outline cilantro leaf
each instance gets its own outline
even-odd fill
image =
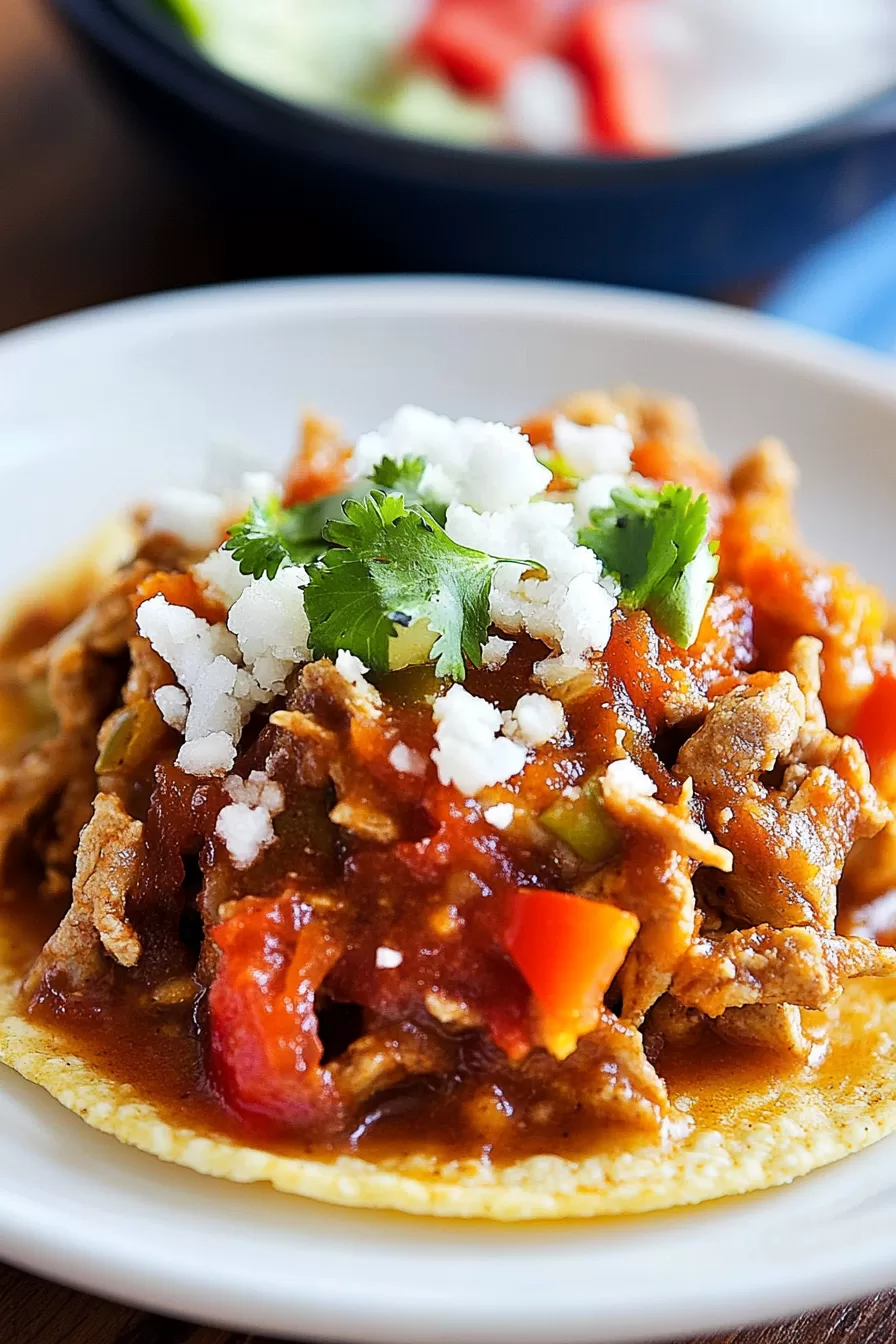
[[[440,524],[444,526],[448,506],[421,490],[421,483],[428,463],[423,456],[408,456],[398,461],[386,455],[373,469],[371,475],[374,484],[389,493],[401,495],[408,505],[419,504]]]
[[[402,494],[408,502],[415,502],[407,498],[419,491],[420,483],[427,465],[426,460],[423,456],[409,456],[399,460],[385,456],[374,467],[371,474],[373,482],[385,491]]]
[[[408,505],[402,497],[375,490],[361,500],[345,501],[342,518],[329,523],[324,534],[331,547],[310,571],[310,580],[305,592],[305,608],[310,626],[309,642],[315,656],[333,656],[343,648],[361,658],[375,673],[389,670],[389,642],[398,627],[406,627],[418,620],[426,621],[437,637],[432,649],[437,676],[463,680],[466,659],[478,667],[488,633],[490,587],[499,559],[456,544],[420,505]]]
[[[694,498],[689,487],[670,484],[658,491],[641,487],[623,487],[612,491],[610,507],[592,510],[590,526],[580,530],[579,543],[592,549],[602,561],[605,569],[617,577],[622,588],[621,599],[628,606],[646,609],[658,627],[685,649],[694,643],[712,591],[713,581],[718,568],[717,545],[708,541],[709,501],[705,494]]]
[[[284,508],[275,496],[265,501],[254,500],[247,514],[231,527],[224,547],[233,554],[242,573],[259,579],[263,574],[272,580],[285,560],[297,565],[307,564],[321,555],[326,548],[322,533],[330,500]]]

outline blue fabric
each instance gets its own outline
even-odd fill
[[[811,251],[767,297],[761,307],[775,315],[889,353],[896,353],[896,197],[892,197],[858,223],[831,241]]]

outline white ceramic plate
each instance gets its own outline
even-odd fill
[[[784,436],[806,470],[800,510],[811,539],[885,585],[890,577],[893,504],[896,493],[896,379],[891,364],[754,317],[691,302],[553,285],[387,280],[249,286],[151,299],[50,323],[0,340],[0,479],[5,507],[0,535],[0,587],[8,589],[118,506],[162,484],[196,479],[209,446],[229,446],[280,462],[291,449],[298,408],[312,403],[359,432],[410,399],[446,412],[512,419],[570,390],[629,379],[694,397],[713,447],[728,459],[764,432]],[[562,1225],[498,1226],[441,1222],[327,1208],[255,1187],[238,1187],[164,1165],[91,1130],[17,1075],[0,1074],[0,1257],[91,1290],[176,1314],[251,1330],[351,1341],[506,1341],[535,1344],[656,1338],[781,1315],[896,1284],[896,1141],[892,1140],[781,1190],[676,1214]]]

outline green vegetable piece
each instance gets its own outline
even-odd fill
[[[159,0],[160,6],[178,20],[190,37],[198,39],[204,35],[206,26],[204,17],[194,0]]]
[[[106,721],[101,731],[100,749],[95,768],[97,774],[112,773],[122,770],[135,768],[146,758],[164,734],[164,723],[154,702],[150,700],[138,700],[132,705],[120,708]]]
[[[310,627],[309,642],[315,656],[333,656],[343,648],[361,658],[377,674],[389,669],[390,641],[398,629],[423,618],[437,637],[431,650],[437,676],[463,681],[466,659],[478,667],[489,626],[489,596],[492,578],[501,559],[456,544],[420,505],[408,506],[401,497],[375,490],[362,500],[347,500],[342,518],[327,525],[324,535],[331,548],[311,570],[304,604]]]
[[[602,801],[598,778],[592,777],[584,784],[577,798],[560,797],[539,815],[539,820],[542,825],[564,842],[589,865],[598,866],[613,857],[619,847],[620,839],[618,829],[608,815]]]
[[[648,611],[657,626],[684,649],[693,644],[712,593],[713,581],[718,569],[717,544],[708,541],[709,501],[704,493],[695,498],[689,487],[668,484],[658,491],[640,487],[623,487],[612,491],[612,504],[606,508],[592,510],[590,525],[579,532],[579,543],[590,547],[602,561],[605,569],[619,579],[623,604]]]
[[[334,507],[334,501],[330,499],[284,508],[275,496],[265,501],[254,500],[246,516],[233,526],[223,546],[234,555],[242,573],[258,579],[265,575],[272,580],[284,562],[300,565],[307,564],[319,557],[327,547],[322,535],[323,528]]]

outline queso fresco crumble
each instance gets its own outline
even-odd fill
[[[420,535],[431,538],[432,575],[418,576],[412,561],[397,583],[406,583],[406,613],[392,623],[378,671],[426,662],[434,652],[456,672],[464,653],[486,667],[501,667],[518,635],[526,634],[546,647],[534,670],[546,693],[526,693],[503,715],[489,700],[448,683],[432,706],[436,743],[431,753],[441,782],[474,799],[484,788],[509,780],[524,768],[529,751],[564,735],[563,705],[549,694],[550,688],[584,670],[586,657],[605,649],[621,585],[581,535],[593,509],[612,509],[614,489],[643,490],[648,483],[631,471],[632,437],[624,423],[582,425],[556,415],[552,431],[564,489],[551,491],[558,473],[541,461],[521,429],[465,418],[456,421],[415,406],[404,406],[382,427],[361,437],[344,464],[343,495],[359,520],[330,526]],[[254,709],[283,694],[293,669],[325,648],[334,655],[336,669],[359,696],[369,691],[367,663],[330,631],[326,617],[313,629],[308,613],[309,567],[323,549],[311,534],[297,548],[289,541],[290,512],[320,513],[317,504],[283,506],[282,485],[260,472],[244,478],[242,496],[251,498],[250,521],[193,567],[194,576],[221,610],[215,623],[157,592],[137,607],[137,629],[171,668],[177,683],[156,690],[154,700],[167,724],[185,736],[175,763],[195,776],[227,775],[235,761],[242,732]],[[274,838],[272,820],[282,808],[282,790],[261,778],[244,781],[228,776],[225,786],[233,801],[220,813],[217,829],[236,865],[248,866]],[[148,524],[199,548],[218,538],[231,521],[236,500],[178,488],[161,497]],[[691,627],[700,622],[715,562],[705,535],[688,563],[700,580],[680,606]],[[421,770],[419,755],[400,742],[391,751],[396,768],[412,774]],[[483,609],[474,615],[459,609],[471,594]],[[370,634],[356,632],[360,648],[370,657]],[[388,624],[389,612],[374,609],[373,618]],[[323,518],[302,519],[301,526],[321,526]],[[499,804],[496,825],[510,822]],[[432,591],[415,588],[419,577]]]

